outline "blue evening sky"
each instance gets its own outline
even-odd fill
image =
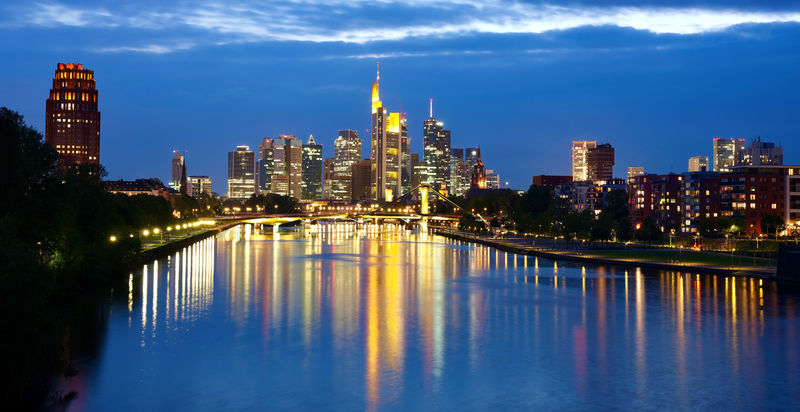
[[[7,0],[0,4],[0,104],[21,112],[29,123],[43,132],[46,99],[57,62],[79,62],[96,72],[101,112],[101,160],[112,178],[157,177],[169,181],[171,150],[186,149],[189,175],[211,175],[215,191],[225,193],[226,153],[242,143],[255,148],[261,138],[293,133],[305,141],[311,133],[331,157],[337,129],[356,128],[364,141],[364,155],[368,157],[368,130],[370,122],[370,85],[380,60],[382,101],[392,111],[406,111],[413,152],[421,152],[422,121],[427,117],[428,99],[434,97],[435,113],[452,132],[452,147],[481,146],[487,168],[495,169],[512,187],[527,188],[534,174],[570,174],[570,140],[583,137],[611,143],[616,147],[615,175],[624,177],[626,166],[644,166],[648,173],[684,172],[690,155],[710,155],[712,136],[761,138],[783,144],[786,164],[800,163],[800,1],[589,1],[553,2],[492,0],[394,1],[389,0],[199,1],[53,1]]]

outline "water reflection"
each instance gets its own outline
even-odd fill
[[[746,407],[780,408],[800,401],[800,396],[791,389],[798,383],[796,292],[780,290],[774,282],[675,272],[652,272],[561,263],[407,231],[402,226],[318,224],[308,229],[274,235],[271,228],[245,225],[196,244],[162,261],[149,263],[129,278],[127,300],[122,304],[128,321],[111,316],[106,347],[89,373],[78,409],[145,409],[175,402],[185,408],[213,409],[220,405],[236,409],[264,408],[345,409],[405,409],[438,407],[479,409],[532,408],[638,408],[648,406],[675,408]],[[138,347],[130,347],[131,331],[136,331]],[[119,394],[146,393],[132,400]]]

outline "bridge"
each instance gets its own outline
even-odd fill
[[[474,216],[488,225],[485,219],[480,215],[467,210],[452,201],[428,184],[420,184],[397,198],[372,208],[354,207],[332,207],[333,210],[305,213],[299,213],[263,215],[254,215],[241,220],[246,223],[273,226],[273,232],[278,232],[280,225],[298,221],[302,221],[304,225],[310,225],[312,221],[328,220],[351,221],[361,225],[366,221],[378,222],[388,220],[395,220],[402,221],[407,224],[414,222],[418,224],[422,231],[427,231],[429,222],[450,222],[460,220],[460,215],[430,213],[429,201],[431,193],[453,206],[457,209]],[[404,204],[401,205],[400,201],[416,193],[420,194],[419,212]]]

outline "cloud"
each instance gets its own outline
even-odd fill
[[[411,0],[400,2],[385,0],[295,0],[287,2],[225,2],[211,1],[173,5],[157,4],[151,7],[140,7],[122,2],[114,8],[91,8],[55,3],[24,5],[7,13],[11,20],[3,21],[3,27],[28,27],[41,28],[68,27],[83,29],[121,29],[146,30],[148,34],[161,36],[163,40],[155,44],[102,47],[96,51],[115,52],[169,53],[201,45],[264,42],[280,42],[343,43],[362,44],[423,38],[451,38],[479,34],[536,34],[582,27],[612,26],[630,28],[660,34],[688,35],[721,31],[743,24],[800,22],[800,11],[763,10],[701,7],[605,6],[572,5],[568,6],[500,0],[451,0],[435,1]],[[179,47],[160,45],[191,32],[194,41]]]

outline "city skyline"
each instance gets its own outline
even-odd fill
[[[364,87],[365,79],[373,78],[375,60],[382,61],[381,99],[393,110],[406,113],[411,153],[422,153],[422,123],[428,114],[429,98],[434,98],[447,128],[453,132],[453,147],[482,146],[484,162],[517,188],[526,189],[533,174],[569,175],[569,140],[610,141],[616,150],[615,177],[624,177],[626,167],[647,164],[646,170],[660,173],[684,171],[689,156],[713,156],[707,141],[714,137],[752,139],[756,137],[782,145],[787,164],[800,157],[797,141],[800,81],[794,75],[800,56],[794,45],[800,29],[794,5],[785,2],[767,8],[746,2],[706,3],[674,2],[672,14],[646,14],[659,8],[645,4],[625,12],[651,16],[632,27],[626,26],[617,1],[598,6],[597,21],[566,19],[561,31],[546,27],[538,31],[510,22],[519,31],[485,30],[451,31],[466,23],[463,15],[455,14],[442,37],[418,32],[417,37],[381,38],[386,32],[375,33],[375,39],[339,42],[334,37],[283,39],[264,37],[252,42],[222,42],[212,46],[196,39],[191,47],[168,48],[122,19],[120,10],[110,4],[93,11],[79,5],[30,5],[13,2],[3,6],[6,16],[0,25],[0,35],[23,39],[0,46],[10,58],[1,71],[0,93],[35,127],[44,134],[45,107],[41,100],[48,95],[55,62],[79,63],[95,71],[102,120],[100,156],[110,179],[154,177],[169,181],[168,157],[175,149],[187,150],[188,175],[210,175],[217,193],[224,192],[225,154],[240,144],[254,147],[264,137],[292,134],[304,139],[312,133],[323,146],[323,158],[333,156],[333,141],[339,129],[356,129],[364,140],[369,139],[369,94]],[[686,17],[686,23],[673,23],[694,6],[708,12]],[[376,9],[358,2],[358,8],[371,20],[377,19]],[[586,6],[572,5],[560,11],[569,18]],[[496,16],[501,2],[486,5],[489,17]],[[148,13],[135,13],[131,19],[155,19]],[[401,23],[385,22],[388,28],[403,31]],[[52,43],[53,35],[68,38],[70,42]],[[535,12],[536,4],[518,6]],[[523,18],[541,23],[532,13]],[[189,40],[203,33],[184,33]],[[430,7],[414,3],[410,9]],[[156,30],[152,36],[172,34]]]

